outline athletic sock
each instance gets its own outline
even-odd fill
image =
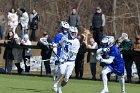
[[[124,93],[125,93],[125,81],[124,76],[119,76],[119,81],[121,85],[121,92]]]

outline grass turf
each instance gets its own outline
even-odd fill
[[[52,90],[52,85],[53,83],[52,78],[44,77],[30,76],[26,76],[10,75],[6,75],[0,74],[0,93],[55,93]],[[100,81],[83,80],[70,79],[68,85],[63,88],[63,93],[100,93],[100,92],[102,88],[102,82]],[[140,84],[126,84],[126,92],[129,93],[139,93],[140,89]],[[110,92],[108,93],[120,93],[120,84],[115,82],[110,82],[108,83]]]

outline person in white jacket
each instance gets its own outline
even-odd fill
[[[19,20],[20,26],[21,24],[22,34],[22,40],[24,37],[24,35],[28,33],[27,29],[28,30],[29,16],[25,9],[20,9],[21,14],[22,12],[20,19]]]
[[[8,17],[7,15],[8,19],[8,23],[10,32],[11,31],[13,31],[14,35],[16,30],[16,29],[18,25],[18,17],[17,13],[13,7],[8,13]]]

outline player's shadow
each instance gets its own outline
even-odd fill
[[[37,93],[52,93],[52,90],[43,90],[35,89],[31,88],[33,89],[29,88],[21,88],[9,87],[11,89],[19,91],[31,91]]]

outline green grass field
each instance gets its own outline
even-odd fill
[[[0,93],[55,93],[52,90],[52,85],[53,83],[52,78],[45,77],[31,76],[26,76],[10,75],[6,75],[0,74]],[[63,88],[63,93],[100,93],[100,92],[102,88],[102,82],[100,81],[83,80],[70,79],[68,85]],[[126,84],[126,92],[129,93],[140,93],[140,84]],[[120,93],[120,86],[118,82],[109,82],[109,88],[110,92],[108,93]]]

